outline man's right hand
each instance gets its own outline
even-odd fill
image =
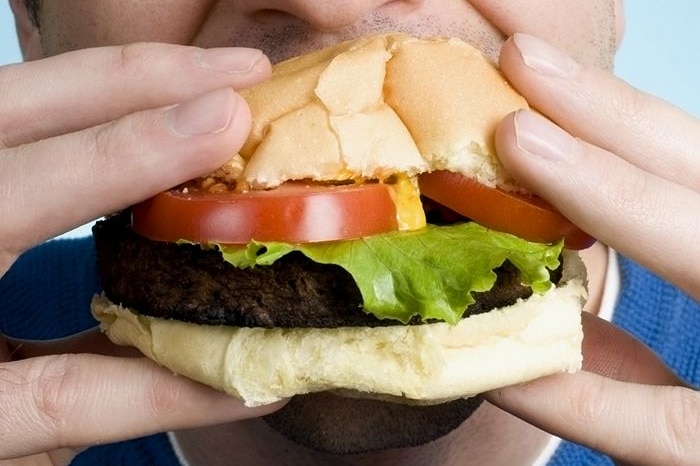
[[[250,130],[250,114],[245,101],[234,92],[269,76],[270,63],[260,51],[232,48],[207,50],[162,44],[136,44],[124,46],[88,49],[32,62],[0,67],[0,255],[0,277],[26,249],[84,223],[119,210],[194,177],[214,170],[239,150]],[[0,424],[0,458],[22,458],[33,463],[66,464],[82,446],[134,437],[153,432],[223,422],[261,415],[275,408],[246,409],[241,402],[183,377],[178,377],[142,358],[113,357],[114,347],[94,332],[65,341],[44,344],[8,341],[0,337],[0,405],[3,415]],[[84,314],[89,309],[73,309]]]
[[[250,116],[246,103],[233,91],[267,77],[270,71],[269,60],[258,50],[232,48],[208,49],[158,44],[133,44],[124,46],[88,49],[31,62],[0,67],[0,181],[0,275],[26,249],[47,239],[106,214],[119,210],[182,182],[217,168],[237,151],[246,139],[250,125]]]

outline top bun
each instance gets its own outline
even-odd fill
[[[495,155],[494,134],[497,125],[503,117],[527,104],[477,49],[457,39],[417,39],[400,33],[357,39],[277,64],[270,79],[241,92],[251,108],[253,125],[250,137],[240,152],[241,176],[246,185],[254,189],[272,188],[288,180],[310,179],[320,181],[371,179],[383,180],[397,173],[412,176],[422,172],[443,169],[461,173],[490,186],[508,187],[513,184]]]

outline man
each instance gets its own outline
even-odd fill
[[[29,60],[53,57],[1,71],[0,133],[3,186],[10,186],[0,205],[2,249],[0,269],[4,271],[28,248],[77,224],[124,207],[221,164],[244,141],[250,120],[244,102],[232,91],[266,78],[270,65],[259,49],[273,62],[347,38],[392,30],[423,36],[456,35],[474,44],[500,66],[522,93],[569,133],[528,112],[506,118],[498,133],[499,153],[509,171],[603,241],[585,253],[591,279],[591,314],[611,305],[617,293],[606,284],[622,271],[623,287],[616,316],[635,324],[630,308],[650,306],[650,296],[633,303],[635,286],[655,286],[657,300],[674,299],[664,316],[687,316],[686,328],[693,328],[699,314],[696,303],[624,260],[619,270],[605,242],[662,274],[695,296],[700,295],[700,272],[687,253],[697,211],[697,163],[690,157],[697,142],[697,122],[654,101],[644,101],[640,114],[603,103],[614,95],[622,105],[640,97],[608,76],[621,27],[621,5],[615,1],[359,0],[338,2],[297,0],[124,2],[120,0],[12,0],[23,54]],[[263,415],[267,410],[251,410],[195,384],[174,378],[144,360],[83,355],[36,358],[43,353],[113,352],[93,333],[54,346],[8,341],[5,351],[10,378],[3,380],[5,415],[0,452],[5,458],[49,451],[37,458],[61,463],[76,452],[70,448],[181,428],[173,435],[90,449],[78,458],[86,464],[184,461],[190,464],[489,464],[530,464],[547,461],[558,444],[550,435],[487,403],[451,434],[423,446],[339,458],[306,450],[270,431],[260,420],[220,423]],[[491,394],[488,399],[549,430],[634,462],[698,458],[691,425],[682,418],[642,423],[630,414],[641,409],[620,397],[627,392],[655,410],[681,399],[697,417],[697,395],[691,389],[666,389],[652,405],[649,390],[585,373],[571,377],[557,377]],[[86,299],[96,288],[89,242],[49,243],[24,255],[3,281],[3,332],[32,338],[60,336],[93,325],[85,319]],[[586,316],[586,367],[620,380],[667,385],[682,383],[653,356],[591,316]],[[700,373],[688,356],[699,348],[689,339],[674,368],[697,383]],[[553,460],[568,464],[587,455],[570,445],[560,448]],[[28,298],[27,286],[35,273],[48,280]],[[146,44],[112,47],[142,41],[193,45],[199,48]],[[337,421],[352,426],[365,416],[359,411]],[[45,262],[65,267],[61,275],[37,268]],[[372,426],[371,437],[401,425]],[[45,323],[62,311],[66,324]],[[684,210],[667,208],[673,198],[683,203]],[[638,128],[664,128],[650,135]],[[634,113],[636,120],[619,120]]]

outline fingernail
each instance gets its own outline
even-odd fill
[[[225,88],[207,93],[190,101],[175,106],[169,109],[166,116],[170,128],[177,134],[183,136],[195,136],[222,132],[229,126],[237,107],[237,100],[232,89]]]
[[[544,41],[535,37],[526,34],[516,33],[513,37],[513,41],[519,50],[524,63],[530,68],[544,75],[567,78],[575,76],[580,71],[581,67],[576,61],[566,54]]]
[[[200,66],[206,69],[231,73],[246,73],[251,71],[260,60],[264,59],[263,53],[257,49],[237,47],[239,48],[229,47],[227,48],[222,48],[204,49],[199,56]]]
[[[514,117],[515,135],[517,147],[526,152],[549,160],[560,161],[570,159],[578,153],[579,144],[578,140],[545,118],[531,111],[525,110],[518,110]]]

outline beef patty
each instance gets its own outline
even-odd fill
[[[278,260],[271,266],[260,266],[243,270],[224,261],[217,249],[204,249],[197,245],[151,241],[131,231],[128,211],[96,223],[93,232],[97,252],[98,266],[105,294],[111,301],[136,309],[142,314],[201,324],[272,328],[364,326],[369,327],[396,325],[396,321],[377,318],[363,311],[361,294],[350,274],[339,266],[315,263],[300,253],[291,253]],[[507,262],[496,271],[498,278],[494,287],[488,292],[474,293],[476,302],[467,309],[466,316],[509,305],[532,294],[531,288],[521,285],[517,269]],[[560,279],[560,268],[552,273],[555,283]],[[414,319],[411,324],[424,323],[419,319]]]

